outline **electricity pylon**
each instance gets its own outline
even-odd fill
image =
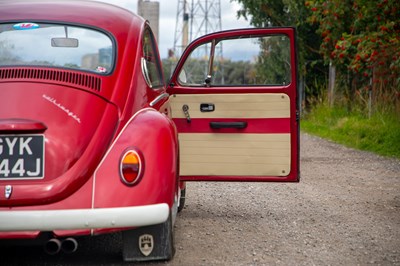
[[[221,17],[221,9],[220,0],[178,0],[178,4],[176,20],[176,24],[173,50],[169,54],[170,62],[174,65],[185,49],[190,42],[204,35],[222,30]],[[208,75],[203,75],[209,71],[207,71],[208,65],[208,60],[210,53],[211,45],[204,45],[204,48],[196,50],[196,60],[192,60],[190,65],[185,69],[187,76],[195,75],[196,69],[204,69],[204,73],[200,75],[206,80]],[[222,51],[222,45],[220,45],[215,49],[213,65],[214,76],[219,76],[223,85],[224,81]]]
[[[221,9],[220,0],[178,0],[178,5],[177,9],[176,22],[173,51],[175,56],[179,57],[190,42],[203,35],[222,30],[221,17]],[[222,56],[222,51],[218,51],[221,53],[217,56]]]

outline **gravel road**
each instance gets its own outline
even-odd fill
[[[175,225],[175,235],[176,253],[174,259],[168,262],[162,262],[138,265],[180,265],[184,266],[209,265],[390,265],[400,265],[400,160],[384,158],[367,152],[356,151],[310,135],[301,134],[301,182],[293,184],[273,183],[188,183],[186,206],[179,216]],[[75,254],[52,256],[44,254],[41,248],[8,248],[0,250],[0,265],[132,265],[128,263],[121,264],[120,243],[120,235],[106,236],[80,242],[80,247]]]
[[[177,253],[169,265],[365,265],[400,265],[400,161],[377,156],[371,153],[353,150],[313,136],[301,134],[301,182],[297,184],[263,183],[189,183],[187,190],[187,205],[178,218],[176,225],[176,239]]]

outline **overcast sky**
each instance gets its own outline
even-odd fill
[[[178,5],[178,0],[157,0],[160,4],[160,15],[159,36],[159,40],[158,40],[161,57],[163,58],[167,57],[168,49],[173,48],[174,44],[174,36],[175,32],[176,16]],[[240,6],[237,2],[231,2],[231,0],[220,0],[221,6],[221,10],[222,30],[238,28],[243,28],[250,27],[248,22],[242,18],[238,20],[237,17],[237,10],[239,10]],[[137,12],[137,0],[97,0],[100,1],[106,2],[123,7],[135,13]]]

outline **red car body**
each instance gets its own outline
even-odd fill
[[[124,260],[170,259],[173,255],[172,224],[176,215],[185,181],[244,181],[295,182],[299,180],[298,123],[295,42],[294,28],[284,28],[234,30],[207,35],[197,40],[186,50],[169,82],[165,83],[157,46],[148,23],[140,17],[124,9],[102,3],[79,1],[8,1],[0,3],[0,223],[0,239],[4,242],[17,239],[26,242],[42,239],[49,253],[55,253],[62,249],[68,252],[76,248],[74,237],[124,231]],[[261,39],[266,36],[279,36],[280,40],[267,37],[265,43],[271,47],[282,40],[287,48],[285,77],[269,85],[259,81],[254,84],[228,84],[206,80],[202,82],[188,80],[193,73],[184,70],[195,49],[205,44],[213,53],[221,40],[233,40],[244,37]]]

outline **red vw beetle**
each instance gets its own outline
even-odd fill
[[[218,32],[201,37],[188,46],[167,83],[165,81],[157,46],[149,24],[142,18],[124,9],[103,3],[70,0],[50,1],[23,0],[0,2],[0,237],[2,244],[17,240],[24,244],[43,244],[48,253],[76,251],[78,237],[122,231],[123,237],[123,256],[126,261],[171,259],[174,253],[173,226],[178,210],[183,208],[186,181],[242,181],[295,182],[299,180],[299,155],[295,41],[294,28],[243,29]]]

